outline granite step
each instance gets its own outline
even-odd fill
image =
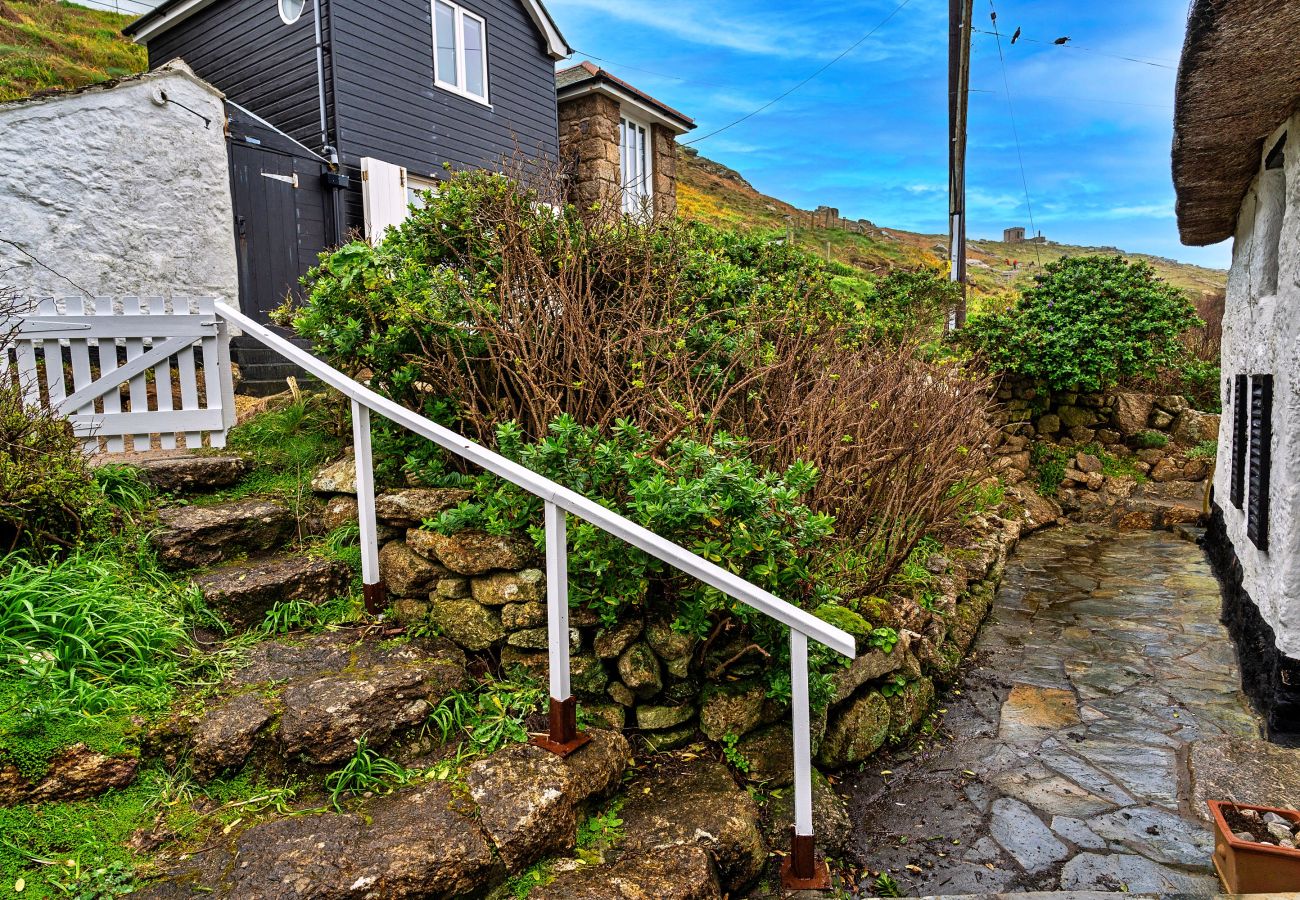
[[[207,605],[231,625],[240,629],[250,629],[262,623],[268,611],[278,602],[303,601],[313,604],[325,603],[346,593],[351,576],[350,569],[341,562],[303,554],[281,553],[223,564],[192,579],[202,594]]]
[[[163,509],[159,513],[160,528],[150,538],[162,564],[172,568],[197,568],[209,566],[244,555],[278,548],[295,535],[298,525],[293,513],[280,502],[262,499],[246,499],[206,505],[190,505]]]
[[[124,465],[137,469],[143,480],[159,493],[183,496],[209,492],[232,486],[240,481],[252,467],[250,461],[241,455],[216,451],[192,450],[160,450],[117,454],[101,454],[93,458],[92,465]]]

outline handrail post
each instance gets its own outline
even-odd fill
[[[378,534],[375,501],[373,458],[371,442],[370,410],[354,398],[351,402],[356,479],[364,603],[366,611],[373,615],[379,614],[387,604],[386,588],[380,576],[378,556]]]
[[[544,749],[562,756],[567,756],[588,742],[590,738],[578,732],[576,721],[576,698],[572,695],[570,677],[568,580],[566,515],[563,509],[548,500],[544,510],[548,621],[549,677],[550,702],[549,709],[549,734],[534,736],[533,742]]]
[[[781,871],[782,885],[789,890],[825,890],[831,887],[829,871],[825,863],[816,860],[811,793],[812,789],[811,728],[808,671],[808,636],[791,628],[790,639],[791,694],[794,764],[795,820],[791,837],[791,853],[783,862]]]

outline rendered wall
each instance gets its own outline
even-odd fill
[[[1262,169],[1241,207],[1228,287],[1223,336],[1223,415],[1219,433],[1220,450],[1215,482],[1215,499],[1223,514],[1223,527],[1241,569],[1241,586],[1257,606],[1262,620],[1273,630],[1277,649],[1292,659],[1300,659],[1300,469],[1300,257],[1300,115],[1296,115],[1265,143],[1266,154],[1287,130],[1292,135],[1283,171]],[[1273,374],[1275,379],[1273,416],[1270,551],[1259,551],[1246,535],[1246,515],[1230,503],[1232,447],[1232,377],[1238,374]]]
[[[238,286],[222,95],[181,68],[168,67],[110,88],[92,89],[0,106],[0,286],[16,287],[25,297],[74,296],[83,291],[100,296],[209,296],[237,303]],[[162,101],[160,90],[173,102]]]

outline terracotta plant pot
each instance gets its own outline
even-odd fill
[[[1215,834],[1214,864],[1227,892],[1233,894],[1273,894],[1300,891],[1300,850],[1244,841],[1236,838],[1224,819],[1222,808],[1251,809],[1261,814],[1273,812],[1293,823],[1300,824],[1300,813],[1290,810],[1221,801],[1209,800],[1209,806],[1213,817]]]

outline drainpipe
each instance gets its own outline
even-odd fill
[[[314,4],[314,24],[316,57],[318,81],[318,98],[320,122],[320,137],[322,148],[322,155],[331,156],[332,148],[329,141],[325,81],[325,76],[322,33],[321,0],[317,0]]]
[[[344,220],[342,190],[347,186],[347,178],[341,171],[339,149],[332,144],[329,133],[324,52],[324,33],[328,25],[323,22],[322,6],[327,0],[314,0],[314,23],[318,89],[319,122],[322,153],[330,162],[331,171],[324,176],[326,183],[329,187],[332,217],[331,244],[342,244],[344,233]],[[331,77],[333,74],[333,59],[331,55]]]

